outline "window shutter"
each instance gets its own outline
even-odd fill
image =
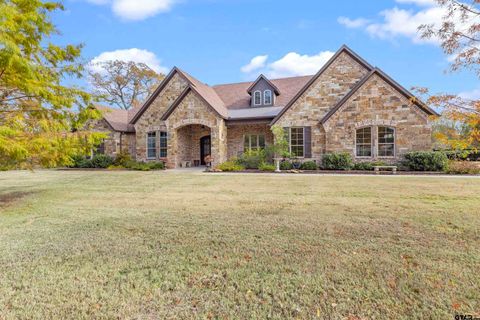
[[[311,127],[304,127],[304,153],[305,153],[304,157],[307,158],[312,158],[312,151],[311,132]]]

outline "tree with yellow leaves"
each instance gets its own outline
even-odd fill
[[[89,131],[88,124],[93,119],[99,118],[101,114],[91,105],[91,96],[79,88],[72,86],[64,86],[63,81],[68,77],[81,77],[84,68],[78,62],[81,52],[81,45],[58,46],[50,42],[49,38],[58,32],[48,16],[54,11],[64,9],[61,3],[37,0],[0,0],[0,169],[42,166],[50,167],[69,164],[73,155],[85,153],[98,143],[105,135]]]

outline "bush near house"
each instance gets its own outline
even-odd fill
[[[91,168],[98,168],[105,169],[112,165],[113,165],[114,159],[111,157],[106,155],[100,154],[93,156],[91,160]]]
[[[245,152],[238,158],[237,163],[241,165],[247,169],[259,169],[260,164],[266,162],[267,158],[267,155],[265,150],[249,150]]]
[[[165,166],[163,162],[150,162],[146,163],[133,161],[130,161],[125,164],[124,168],[132,170],[141,171],[161,170],[165,170]]]
[[[480,162],[460,161],[449,161],[448,166],[445,170],[446,173],[451,174],[480,174]]]
[[[303,163],[302,164],[300,168],[301,170],[310,171],[314,171],[318,169],[318,168],[317,164],[313,161],[307,161]]]
[[[293,164],[289,161],[285,160],[280,163],[280,168],[282,171],[291,170],[293,169]]]
[[[421,151],[417,152],[410,152],[405,155],[405,159],[403,163],[409,170],[416,171],[444,171],[448,166],[448,158],[444,152],[428,151]]]
[[[353,159],[350,153],[329,153],[331,154],[326,154],[323,156],[322,163],[322,168],[328,170],[349,170],[353,168],[354,166]]]
[[[259,170],[269,172],[274,172],[276,169],[275,165],[268,163],[264,162],[260,164],[259,169]]]
[[[220,164],[215,168],[224,172],[234,172],[241,171],[245,170],[245,167],[236,160],[230,160]]]

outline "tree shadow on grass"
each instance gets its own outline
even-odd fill
[[[11,204],[21,199],[34,193],[35,192],[29,191],[30,192],[18,191],[13,191],[15,192],[11,192],[0,194],[0,208],[6,207]]]

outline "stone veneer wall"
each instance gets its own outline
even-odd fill
[[[178,143],[179,147],[177,155],[177,163],[180,163],[182,161],[192,161],[192,166],[194,160],[201,161],[200,154],[200,138],[211,135],[210,128],[200,125],[190,125],[182,127],[177,130],[177,135]]]
[[[270,126],[266,124],[257,124],[253,125],[229,125],[227,135],[227,143],[228,147],[227,158],[230,159],[238,156],[244,152],[244,136],[247,134],[255,134],[259,135],[261,134],[265,135],[266,140],[266,144],[273,144],[273,134],[270,129]]]
[[[325,131],[319,123],[326,113],[338,103],[369,71],[353,59],[347,53],[342,53],[320,76],[310,87],[275,124],[284,127],[292,127],[297,126],[301,127],[310,126],[312,135],[312,158],[319,161],[325,152]]]
[[[146,136],[148,132],[157,131],[167,131],[166,125],[161,119],[165,112],[180,95],[184,91],[188,84],[184,78],[183,78],[178,74],[175,74],[155,100],[138,120],[135,125],[136,133],[136,159],[139,161],[146,161]],[[159,139],[157,139],[157,147],[158,149]]]
[[[356,129],[368,126],[389,126],[395,128],[396,140],[396,152],[397,158],[409,151],[431,150],[431,129],[428,116],[390,85],[378,76],[374,75],[356,92],[324,125],[327,136],[327,152],[334,152],[347,151],[355,155],[355,139]],[[372,145],[376,146],[376,133],[372,132],[375,140]]]
[[[225,121],[221,118],[195,93],[192,90],[175,109],[166,121],[167,129],[169,133],[168,150],[168,157],[167,166],[171,168],[179,166],[182,159],[187,156],[189,151],[185,151],[185,147],[183,143],[185,143],[188,136],[180,128],[193,125],[201,125],[210,128],[211,141],[212,149],[213,165],[216,165],[226,160],[227,152],[226,141],[227,143],[227,135]]]

